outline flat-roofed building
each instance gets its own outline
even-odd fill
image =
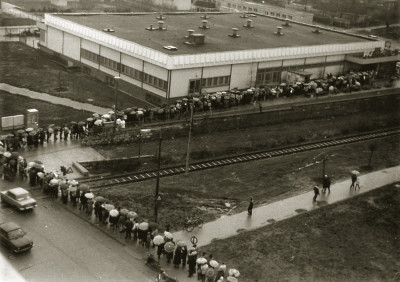
[[[227,91],[233,88],[240,89],[267,84],[276,85],[286,80],[294,70],[296,75],[308,72],[312,78],[324,77],[327,73],[337,74],[346,70],[346,59],[360,56],[377,48],[384,48],[385,42],[374,39],[328,30],[319,29],[314,26],[275,19],[261,15],[254,17],[246,17],[242,14],[233,14],[211,13],[206,14],[192,13],[164,14],[155,13],[145,14],[128,14],[46,14],[44,24],[40,24],[41,32],[40,43],[41,49],[50,52],[59,57],[72,66],[81,66],[85,72],[98,78],[110,85],[114,85],[114,77],[119,76],[119,89],[155,104],[160,104],[203,92]],[[358,62],[360,58],[350,59],[352,67],[364,67],[367,61]]]

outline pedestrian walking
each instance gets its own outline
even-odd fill
[[[175,268],[179,268],[180,263],[181,265],[182,254],[181,249],[179,246],[175,249],[174,254],[173,261],[174,267]]]
[[[356,174],[352,174],[351,177],[351,182],[352,182],[350,186],[350,189],[355,188],[355,184],[358,178]]]
[[[184,268],[185,268],[187,259],[188,252],[187,251],[187,247],[185,246],[183,246],[181,250],[182,266]]]
[[[189,272],[188,277],[192,277],[193,275],[196,271],[196,266],[197,252],[194,250],[190,250],[188,257],[188,264]]]
[[[164,251],[164,247],[165,243],[161,243],[161,244],[157,246],[157,256],[159,261],[160,261],[160,257],[163,253]]]
[[[329,194],[330,192],[330,188],[331,182],[330,177],[327,176],[329,175],[324,175],[323,182],[323,186],[322,193],[324,193],[326,192],[327,189]]]
[[[360,180],[358,176],[355,183],[355,188],[353,189],[358,189],[356,188],[360,189]]]
[[[250,215],[252,215],[253,203],[253,199],[251,196],[248,208],[248,215],[252,216]]]
[[[314,192],[313,202],[316,202],[316,199],[319,194],[320,194],[319,191],[319,187],[318,186],[314,186],[313,190]]]

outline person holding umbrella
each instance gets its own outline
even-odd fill
[[[187,246],[185,245],[183,246],[181,246],[181,251],[182,255],[181,253],[182,261],[182,268],[185,268],[187,259],[188,252],[187,251]]]
[[[174,266],[174,268],[179,268],[179,266],[181,263],[182,258],[181,247],[179,246],[177,246],[174,252],[173,262]]]
[[[173,253],[175,248],[175,244],[172,242],[167,242],[166,244],[165,242],[164,249],[166,253],[167,262],[168,264],[172,262],[171,261],[173,257]]]
[[[131,219],[127,219],[125,222],[125,239],[131,239],[131,234],[133,227],[133,221]]]
[[[351,172],[351,182],[352,182],[350,186],[350,189],[354,188],[355,190],[355,185],[358,178],[358,176],[359,172],[355,170],[354,170],[352,171]]]
[[[196,267],[197,253],[195,249],[192,249],[189,251],[188,260],[189,273],[188,277],[192,277],[193,275],[196,271]]]

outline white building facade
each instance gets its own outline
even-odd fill
[[[325,77],[328,73],[337,74],[344,71],[346,56],[384,47],[385,41],[367,41],[343,44],[332,44],[233,51],[175,55],[166,53],[146,47],[137,43],[116,37],[109,33],[102,32],[50,14],[45,14],[45,23],[39,25],[41,30],[40,45],[43,50],[55,54],[67,62],[69,66],[82,66],[84,72],[94,76],[111,85],[114,83],[114,77],[119,76],[121,88],[132,95],[158,105],[168,102],[172,102],[179,98],[195,95],[204,92],[228,91],[234,88],[242,89],[266,84],[276,85],[291,78],[291,71],[299,70],[312,73],[311,78]]]

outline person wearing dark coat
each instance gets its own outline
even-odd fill
[[[182,255],[181,248],[179,246],[175,249],[174,253],[173,262],[175,268],[179,268],[180,263],[181,265]]]
[[[325,193],[326,191],[327,189],[329,194],[330,193],[331,179],[327,176],[329,175],[324,175],[323,182],[323,186],[322,193]]]
[[[252,215],[253,203],[253,198],[250,198],[250,200],[248,208],[248,215]]]
[[[181,251],[182,263],[182,267],[185,268],[187,259],[187,253],[188,255],[187,248],[185,245],[184,247],[182,247]]]
[[[189,273],[188,277],[192,277],[193,275],[196,271],[196,266],[197,252],[193,250],[191,250],[188,256],[188,261]]]
[[[159,261],[160,259],[161,254],[163,254],[164,248],[165,243],[163,243],[157,246],[157,255]]]
[[[125,234],[125,239],[131,239],[131,234],[133,226],[133,221],[132,221],[129,219],[128,218],[125,222],[125,230],[126,236]]]
[[[316,202],[316,199],[319,194],[319,187],[318,186],[314,186],[313,190],[314,192],[313,202]]]

